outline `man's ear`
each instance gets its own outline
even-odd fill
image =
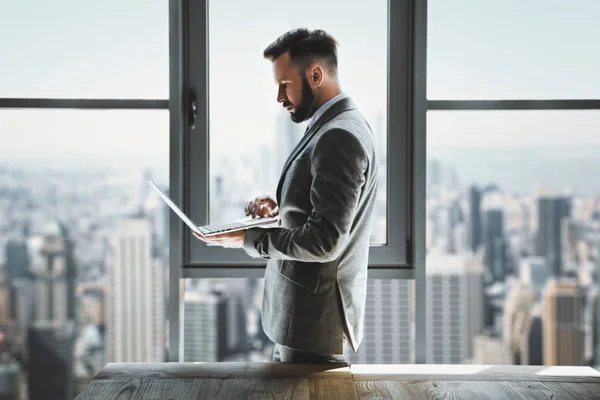
[[[319,65],[314,65],[310,70],[308,78],[308,80],[313,88],[319,87],[322,85],[324,77],[324,72],[321,66]]]

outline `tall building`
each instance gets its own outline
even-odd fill
[[[482,195],[480,190],[476,187],[472,186],[469,191],[469,248],[474,254],[482,243],[482,231],[481,208]]]
[[[522,339],[524,332],[528,325],[535,302],[535,296],[533,290],[527,285],[517,280],[513,285],[504,302],[504,313],[502,335],[504,341],[508,346],[512,359],[512,363],[518,365],[522,363],[521,347]]]
[[[521,282],[531,287],[534,293],[536,301],[541,301],[542,292],[550,275],[546,263],[546,259],[543,257],[528,257],[520,259],[519,268],[519,275]]]
[[[164,314],[164,286],[161,264],[151,258],[152,230],[150,221],[140,218],[130,218],[119,221],[117,228],[109,239],[110,247],[107,258],[108,280],[106,310],[106,340],[107,362],[163,362],[165,321]]]
[[[484,263],[486,270],[486,279],[496,282],[503,281],[505,277],[506,255],[506,243],[504,235],[504,214],[502,210],[498,209],[489,209],[485,211],[484,228]]]
[[[29,259],[27,246],[26,242],[11,240],[6,243],[5,248],[5,274],[7,279],[11,282],[15,279],[19,278],[23,278],[27,276],[29,271]]]
[[[186,291],[184,302],[184,361],[189,362],[214,362],[221,361],[227,356],[227,305],[225,296],[213,293],[202,293]]]
[[[571,210],[571,203],[569,199],[564,197],[540,197],[538,201],[538,229],[536,241],[536,251],[537,255],[545,257],[551,274],[555,276],[560,276],[562,272],[562,242],[561,227],[563,219],[569,217]]]
[[[21,376],[21,371],[18,364],[13,361],[0,364],[0,399],[7,400],[19,400],[22,398],[20,384]]]
[[[536,304],[533,308],[522,333],[520,348],[520,365],[544,365],[543,352],[543,330],[540,304]]]
[[[62,324],[55,321],[40,321],[30,327],[27,336],[29,360],[27,366],[29,400],[36,400],[50,399],[57,400],[72,400],[75,395],[75,382],[73,372],[74,359],[73,354],[75,331],[75,325],[73,321]]]
[[[55,322],[59,325],[64,325],[69,321],[76,320],[75,309],[75,263],[73,257],[73,244],[67,234],[65,227],[57,221],[50,221],[43,230],[41,246],[33,264],[33,270],[35,285],[35,321]]]
[[[576,366],[584,364],[584,335],[582,318],[583,314],[582,310],[583,294],[574,281],[564,279],[558,280],[553,279],[548,281],[543,296],[543,311],[542,315],[543,325],[544,365],[569,365]]]
[[[474,268],[471,260],[460,255],[429,254],[427,258],[427,282],[426,323],[428,328],[426,334],[426,363],[460,364],[472,357],[472,348],[474,339],[480,332],[483,327],[483,272],[479,269]]]
[[[389,280],[379,279],[368,279],[364,327],[364,338],[356,354],[351,351],[349,357],[350,362],[355,363],[405,364],[413,362],[413,325],[411,315],[411,302],[412,296],[411,281],[393,279]]]

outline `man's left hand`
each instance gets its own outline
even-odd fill
[[[240,231],[228,232],[224,233],[215,235],[208,236],[204,236],[196,232],[193,232],[196,237],[201,240],[209,244],[219,245],[226,248],[242,248],[243,246],[245,235],[245,230],[238,230]]]

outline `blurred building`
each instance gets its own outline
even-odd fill
[[[478,335],[483,327],[483,270],[474,267],[472,260],[462,255],[429,254],[427,258],[427,288],[426,321],[427,328],[426,337],[426,363],[459,364],[470,358],[472,354],[471,346],[474,338]]]
[[[583,314],[582,309],[583,295],[575,281],[563,279],[557,280],[553,279],[548,281],[543,296],[543,311],[542,315],[543,325],[544,365],[569,365],[578,366],[584,364],[584,335],[582,318]]]
[[[44,400],[48,399],[59,400],[72,400],[75,394],[75,381],[73,371],[73,353],[75,329],[75,325],[73,321],[61,323],[44,321],[40,321],[31,326],[28,332],[28,349],[29,357],[27,366],[28,374],[28,386],[29,400]]]
[[[0,399],[5,400],[21,400],[22,397],[20,387],[21,375],[21,371],[18,364],[14,361],[4,362],[0,363]]]
[[[152,236],[151,222],[140,217],[120,220],[116,229],[109,239],[110,243],[109,253],[107,257],[108,280],[106,308],[106,340],[107,362],[162,362],[164,357],[165,320],[164,315],[164,285],[160,263],[153,260],[151,256]]]
[[[520,365],[544,365],[543,348],[543,329],[540,304],[536,304],[531,311],[531,313],[528,317],[520,338]]]
[[[502,336],[504,341],[507,345],[511,355],[511,363],[517,365],[521,364],[521,347],[522,339],[528,326],[535,300],[533,291],[528,285],[516,280],[513,284],[508,294],[505,299]]]
[[[57,221],[51,221],[45,225],[42,235],[42,240],[38,255],[33,263],[33,270],[35,286],[35,321],[40,322],[50,321],[63,326],[69,321],[75,320],[75,277],[76,271],[73,256],[73,244],[67,234],[65,227]]]
[[[413,345],[414,329],[411,314],[412,293],[411,281],[394,279],[369,279],[367,285],[367,294],[364,325],[364,338],[356,354],[352,350],[348,356],[351,363],[356,363],[404,364],[413,362]]]
[[[482,193],[477,187],[473,186],[469,190],[469,248],[474,253],[476,253],[482,242],[482,226],[481,209]]]
[[[507,344],[499,338],[485,335],[481,335],[474,338],[473,347],[473,355],[472,364],[497,365],[512,365],[512,362],[510,350]]]
[[[570,199],[563,197],[553,197],[545,196],[538,199],[538,228],[536,244],[536,254],[545,257],[551,274],[554,276],[560,276],[562,271],[562,255],[563,243],[561,231],[562,220],[569,217],[571,209],[571,204]]]
[[[540,301],[542,297],[542,293],[547,280],[550,276],[549,270],[546,263],[546,259],[543,257],[527,257],[521,259],[519,265],[519,276],[522,283],[528,285],[533,290],[536,301]]]
[[[485,210],[483,243],[484,245],[484,264],[486,268],[486,280],[489,282],[498,282],[503,281],[506,275],[506,242],[504,234],[504,214],[502,210],[493,208]]]
[[[27,277],[29,270],[29,259],[27,245],[25,241],[9,240],[5,246],[5,260],[4,273],[8,281],[12,282],[15,279]]]

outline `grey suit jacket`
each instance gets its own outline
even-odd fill
[[[372,220],[377,190],[377,158],[372,130],[349,97],[332,105],[305,134],[284,165],[277,191],[277,198],[280,209],[280,228],[255,228],[247,230],[243,247],[249,255],[268,259],[265,275],[262,314],[263,330],[272,341],[299,350],[315,353],[342,354],[344,330],[352,348],[356,352],[362,340],[367,282],[367,271]]]

